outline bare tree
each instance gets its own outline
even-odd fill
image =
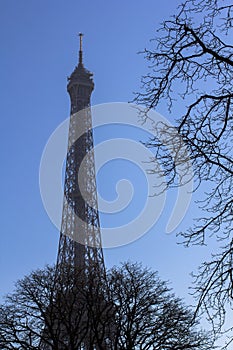
[[[18,349],[33,350],[37,349],[44,350],[74,350],[81,349],[84,344],[88,343],[91,350],[96,345],[99,350],[104,349],[103,344],[103,340],[107,331],[110,322],[109,311],[113,306],[109,304],[109,300],[105,292],[101,279],[97,279],[96,276],[92,276],[93,283],[88,284],[80,277],[84,275],[79,271],[72,271],[68,269],[66,274],[57,278],[56,269],[52,267],[46,267],[45,269],[36,271],[18,281],[14,292],[6,296],[5,304],[1,305],[0,326],[0,349],[9,350],[14,350]]]
[[[203,217],[198,217],[194,225],[181,234],[185,246],[207,244],[209,237],[215,238],[219,243],[219,251],[214,252],[211,261],[204,262],[195,276],[195,283],[196,297],[198,301],[197,311],[207,311],[208,317],[214,327],[215,331],[219,331],[224,326],[226,309],[232,309],[233,285],[233,245],[232,235],[233,201],[232,197],[233,173],[232,147],[233,141],[232,129],[233,93],[232,87],[233,75],[233,64],[232,27],[233,1],[209,0],[186,0],[178,9],[177,14],[164,22],[158,30],[158,37],[152,40],[152,48],[144,51],[145,57],[149,63],[149,73],[142,78],[143,87],[141,92],[136,97],[136,101],[147,106],[148,110],[154,108],[162,101],[166,101],[170,112],[180,113],[176,119],[176,128],[188,151],[192,164],[197,191],[205,186],[207,190],[206,194],[200,193],[200,207],[204,212]],[[172,141],[171,128],[160,125],[154,138],[149,139],[147,146],[156,148],[156,156],[163,166],[163,171],[167,178],[167,186],[178,186],[176,168],[183,156],[176,139],[176,155],[172,158],[167,147],[159,138],[159,133],[162,129]],[[157,170],[152,166],[152,172]]]
[[[182,349],[213,349],[213,345],[209,336],[205,333],[197,329],[198,323],[192,324],[193,315],[183,303],[171,293],[166,282],[160,280],[157,273],[143,267],[137,263],[126,263],[118,267],[113,267],[110,271],[108,276],[111,298],[114,305],[114,324],[115,328],[114,345],[111,349],[133,350],[134,349],[146,350],[153,349],[171,349],[175,350]]]
[[[58,285],[54,268],[48,267],[43,270],[38,270],[34,272],[17,282],[15,291],[7,296],[5,304],[1,305],[0,328],[0,350],[42,350],[46,349],[53,350],[75,350],[83,348],[105,350],[158,349],[156,350],[169,349],[178,350],[190,348],[196,350],[213,349],[211,340],[206,333],[197,329],[198,323],[192,325],[192,314],[169,290],[166,284],[158,278],[157,274],[147,269],[143,269],[140,265],[127,263],[118,268],[114,268],[109,271],[107,279],[109,285],[108,292],[103,291],[103,284],[93,286],[82,283],[78,287],[73,288],[73,279],[66,278],[65,284]]]

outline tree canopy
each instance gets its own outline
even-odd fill
[[[17,282],[15,291],[7,296],[5,303],[1,305],[0,328],[0,348],[4,350],[48,350],[73,350],[82,349],[86,343],[88,349],[100,349],[121,350],[139,349],[143,350],[156,349],[160,350],[165,349],[179,350],[184,349],[213,349],[212,342],[208,334],[199,329],[198,321],[192,323],[193,317],[192,313],[181,301],[172,294],[165,282],[160,280],[157,274],[138,264],[126,263],[111,269],[107,275],[108,289],[104,290],[102,282],[98,285],[80,281],[80,270],[76,277],[76,281],[74,285],[74,270],[71,278],[67,278],[65,283],[58,284],[55,268],[49,267],[35,271]]]

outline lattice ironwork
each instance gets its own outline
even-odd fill
[[[82,37],[80,36],[79,64],[68,79],[68,84],[67,89],[70,96],[71,104],[71,111],[69,133],[67,158],[66,165],[63,210],[57,264],[57,268],[62,274],[62,265],[67,264],[81,268],[93,268],[99,270],[100,275],[104,275],[104,263],[103,254],[101,246],[101,238],[97,198],[94,155],[93,146],[93,138],[90,99],[94,86],[91,73],[84,68],[82,60]]]
[[[77,315],[81,307],[84,311],[82,315],[82,321],[76,332],[81,339],[84,333],[86,334],[82,342],[82,346],[78,346],[77,349],[111,349],[108,345],[110,330],[106,333],[106,325],[97,331],[103,334],[101,346],[90,344],[89,339],[93,336],[91,327],[87,330],[85,325],[93,321],[87,318],[86,307],[83,303],[83,295],[88,294],[92,295],[92,310],[101,309],[101,313],[108,312],[113,308],[109,303],[107,283],[105,277],[105,270],[103,254],[101,243],[101,237],[97,198],[92,123],[90,100],[94,85],[91,73],[84,68],[82,57],[82,35],[80,35],[79,63],[69,78],[67,88],[71,102],[71,109],[65,177],[62,220],[56,268],[55,289],[55,295],[48,311],[48,316],[60,321],[59,319],[61,312],[60,308],[64,308],[64,315],[69,304],[78,300],[80,305],[72,305],[70,317],[74,319],[73,327],[77,321]],[[53,331],[59,333],[58,343],[64,344],[69,341],[66,331],[65,323],[58,324],[56,320]],[[41,341],[40,350],[52,350],[47,342]],[[45,327],[43,334],[50,342],[48,327]]]

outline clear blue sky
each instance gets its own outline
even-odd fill
[[[78,39],[76,34],[80,31],[84,32],[84,65],[94,73],[95,88],[92,98],[92,104],[111,102],[127,102],[133,98],[133,92],[139,90],[141,75],[147,71],[145,62],[142,55],[136,53],[149,45],[149,39],[153,37],[161,21],[174,13],[178,2],[169,0],[158,1],[148,0],[140,1],[66,0],[1,0],[0,36],[1,40],[1,143],[1,225],[0,248],[0,296],[12,290],[14,281],[22,277],[33,269],[55,262],[57,251],[59,233],[50,221],[43,207],[40,195],[38,175],[42,151],[49,137],[54,130],[69,114],[69,99],[66,89],[66,78],[73,70],[77,62],[78,48]],[[163,231],[174,202],[172,195],[158,224],[138,241],[123,247],[105,250],[106,265],[110,266],[129,259],[140,261],[158,271],[162,279],[169,280],[177,295],[191,301],[188,295],[188,288],[191,280],[189,274],[210,251],[205,248],[185,248],[176,244],[177,240],[175,234],[167,235]],[[194,206],[192,205],[183,223],[183,227],[187,227],[191,220]],[[164,104],[159,111],[170,119]],[[113,172],[117,171],[116,165]]]

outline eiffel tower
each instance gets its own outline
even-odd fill
[[[90,102],[91,94],[94,88],[92,74],[83,66],[83,56],[82,43],[83,33],[79,34],[80,41],[79,60],[78,64],[68,79],[67,90],[70,96],[71,104],[70,124],[69,128],[68,149],[66,163],[63,210],[57,262],[57,268],[62,270],[63,266],[67,265],[84,269],[95,268],[101,276],[105,272],[103,253],[101,246],[101,238],[97,199],[93,142],[92,122]]]
[[[83,53],[82,44],[83,34],[79,34],[80,43],[78,64],[68,79],[67,91],[70,97],[71,107],[64,189],[63,211],[55,276],[55,296],[48,310],[48,317],[53,317],[55,321],[51,319],[52,331],[55,335],[56,349],[74,349],[74,344],[69,346],[70,338],[69,331],[73,328],[77,330],[72,334],[73,344],[76,340],[75,350],[84,349],[110,349],[110,328],[106,333],[106,324],[101,326],[94,324],[95,313],[101,313],[101,317],[106,313],[106,323],[108,323],[110,304],[107,297],[108,293],[103,253],[101,245],[101,238],[96,186],[91,108],[90,104],[91,94],[94,88],[93,74],[86,69],[83,64]],[[48,345],[50,340],[48,329],[45,327],[43,334],[49,341],[41,343],[40,349],[49,350],[53,347]],[[87,295],[96,301],[91,300],[92,305],[85,305]],[[82,312],[79,320],[80,308],[78,304],[86,311]],[[71,315],[65,315],[71,307]],[[67,322],[71,323],[67,332]],[[60,316],[64,317],[64,321],[59,320]]]

